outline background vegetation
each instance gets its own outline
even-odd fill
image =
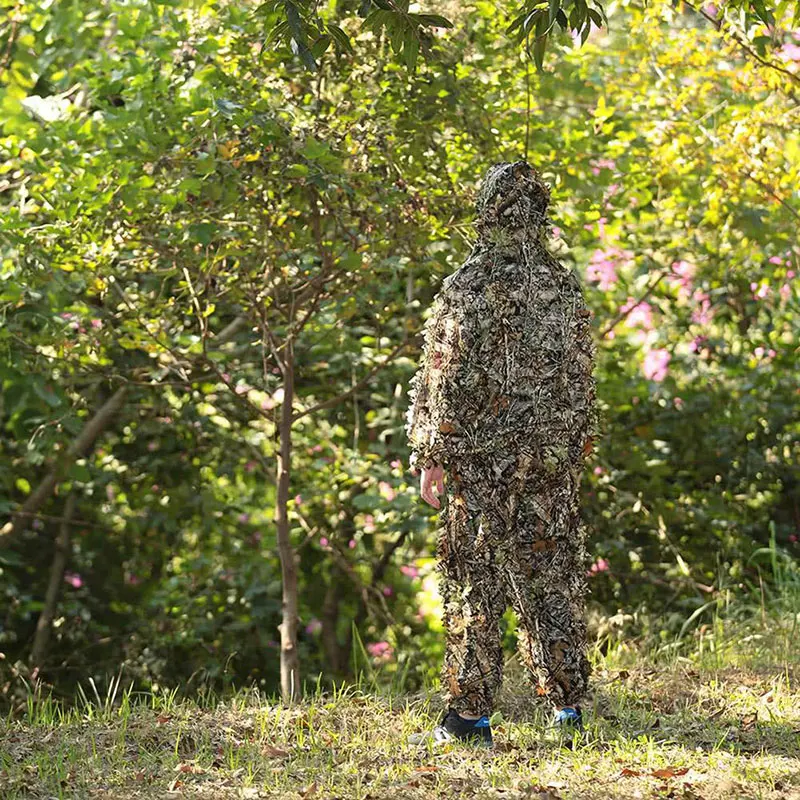
[[[556,26],[536,70],[504,33],[515,17],[486,2],[436,8],[453,27],[431,22],[394,36],[388,24],[363,24],[351,3],[324,4],[312,20],[299,4],[302,25],[334,26],[297,35],[279,26],[290,8],[216,2],[64,2],[11,4],[0,54],[0,511],[8,521],[0,537],[0,696],[16,705],[33,675],[67,696],[90,676],[102,687],[120,669],[141,688],[179,687],[187,693],[255,684],[268,693],[280,687],[279,648],[297,637],[300,675],[327,683],[365,669],[406,689],[423,685],[437,673],[441,642],[432,554],[435,519],[419,501],[402,433],[406,384],[415,367],[423,318],[442,278],[460,264],[469,249],[472,198],[479,175],[492,162],[527,157],[553,185],[554,251],[581,274],[595,317],[603,435],[582,487],[592,542],[592,619],[602,649],[634,633],[662,649],[705,629],[713,612],[756,597],[765,616],[773,594],[795,620],[797,595],[782,590],[794,572],[800,532],[800,431],[797,346],[800,196],[800,27],[780,14],[771,27],[728,8],[655,2],[607,5],[608,29],[590,22],[584,46]],[[297,584],[297,631],[280,613],[291,581]]]

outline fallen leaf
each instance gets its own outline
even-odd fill
[[[168,789],[168,792],[172,793],[176,792],[179,788],[183,786],[183,781],[177,778],[171,782],[171,783]]]
[[[167,723],[173,719],[171,715],[162,714],[158,716],[156,721],[158,725],[162,725]]]
[[[280,748],[267,743],[262,747],[261,751],[262,755],[272,758],[282,758],[287,757],[291,754],[289,752]]]
[[[420,773],[426,773],[435,772],[441,769],[437,766],[433,765],[426,766],[422,766],[415,769],[415,772]]]
[[[684,775],[690,770],[686,768],[666,767],[668,768],[654,770],[651,775],[658,778],[666,779],[678,776]]]
[[[195,764],[189,763],[180,763],[175,769],[176,772],[183,773],[198,774],[202,774],[206,771]]]
[[[317,782],[311,782],[313,783],[302,792],[301,796],[303,800],[307,800],[315,795],[317,791],[318,787]]]
[[[640,776],[641,773],[637,770],[630,769],[630,768],[625,767],[621,770],[620,775],[624,777],[635,777]]]

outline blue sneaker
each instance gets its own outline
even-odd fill
[[[579,706],[568,706],[555,711],[555,727],[559,727],[564,733],[570,733],[577,730],[581,733],[584,729],[583,725],[582,712]]]
[[[425,734],[415,734],[409,737],[409,744],[421,744],[430,740],[436,745],[455,740],[489,748],[493,747],[493,740],[489,718],[485,715],[476,720],[462,718],[458,713],[451,709],[444,716],[441,723],[430,732]]]

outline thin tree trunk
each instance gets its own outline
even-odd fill
[[[25,529],[31,517],[37,513],[51,495],[55,487],[71,464],[88,450],[100,434],[104,431],[123,404],[128,392],[127,387],[121,387],[109,398],[86,424],[80,433],[50,471],[29,496],[22,506],[0,530],[0,547],[10,546],[12,535]]]
[[[277,463],[277,492],[275,516],[278,548],[282,573],[282,621],[280,627],[281,644],[280,659],[281,691],[284,702],[289,703],[300,696],[300,673],[297,647],[298,631],[298,595],[296,555],[290,539],[290,529],[287,510],[289,497],[292,444],[292,410],[294,394],[294,374],[293,343],[290,337],[286,343],[283,359],[283,396],[279,429],[279,447]]]
[[[329,672],[337,676],[343,675],[347,664],[346,653],[338,641],[337,632],[339,617],[339,604],[340,596],[343,592],[340,583],[338,570],[333,570],[331,574],[331,582],[327,588],[324,599],[321,615],[321,638],[327,661]]]
[[[67,498],[58,535],[55,542],[55,550],[43,608],[37,623],[31,654],[31,665],[34,669],[41,668],[45,658],[52,628],[52,622],[55,617],[58,599],[69,552],[70,542],[70,523],[73,516],[76,502],[76,497],[73,491]]]

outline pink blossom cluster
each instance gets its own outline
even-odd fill
[[[322,624],[320,620],[316,618],[312,618],[306,626],[305,628],[305,632],[310,635],[314,635],[318,633],[322,630]]]
[[[637,302],[635,298],[629,296],[621,308],[619,313],[627,315],[625,318],[628,325],[632,327],[638,327],[647,332],[653,330],[653,323],[652,306],[647,302],[643,300]]]
[[[670,276],[669,281],[672,286],[678,286],[678,296],[682,299],[686,299],[690,296],[696,271],[696,266],[688,261],[682,260],[674,262],[671,266],[672,277]]]
[[[84,582],[82,578],[79,574],[73,572],[67,571],[63,575],[64,582],[65,582],[74,588],[79,588],[83,586]]]
[[[761,359],[765,357],[765,356],[769,359],[774,358],[777,354],[775,350],[771,348],[767,349],[763,347],[759,346],[754,349],[753,354],[757,359]]]
[[[393,653],[393,647],[386,641],[379,641],[381,642],[370,643],[366,645],[367,652],[374,658],[378,660],[388,661],[391,660]]]
[[[396,496],[396,492],[394,488],[386,481],[380,481],[378,484],[379,491],[382,497],[388,501],[386,502],[392,502]]]
[[[631,251],[612,246],[605,249],[596,249],[592,254],[587,271],[587,281],[598,282],[600,290],[606,291],[616,284],[618,280],[617,271],[619,267],[627,265],[634,255]]]
[[[649,350],[645,356],[642,369],[644,374],[647,379],[659,382],[663,381],[666,377],[668,372],[668,366],[671,359],[671,355],[668,350],[661,348]]]
[[[610,564],[605,558],[598,558],[587,571],[587,576],[591,577],[603,572],[606,572],[610,570]]]
[[[698,287],[692,294],[692,299],[694,306],[691,316],[692,322],[701,325],[708,325],[712,320],[715,313],[711,304],[710,295]]]
[[[590,161],[592,174],[596,176],[599,175],[602,169],[614,170],[616,168],[616,164],[614,160],[609,158],[601,158]]]
[[[400,572],[406,576],[414,579],[418,577],[419,571],[417,567],[412,565],[402,565],[400,568]]]

